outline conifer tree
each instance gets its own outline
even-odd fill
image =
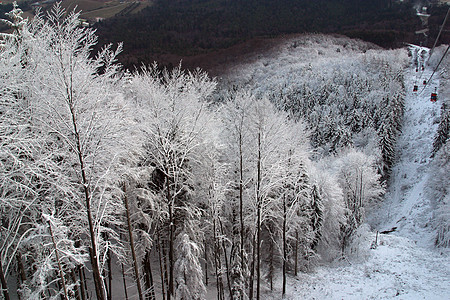
[[[448,109],[447,104],[443,102],[441,110],[441,116],[440,121],[433,143],[433,155],[438,152],[441,147],[445,144],[446,144],[449,138],[450,128],[450,109]]]

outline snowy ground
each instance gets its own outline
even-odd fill
[[[447,255],[428,249],[419,246],[407,238],[393,235],[380,235],[378,242],[378,248],[367,250],[368,258],[362,262],[343,262],[339,265],[333,267],[319,268],[315,273],[298,276],[295,282],[292,282],[288,293],[288,299],[388,299],[392,298],[403,299],[449,299],[450,266]]]
[[[372,222],[381,231],[396,227],[399,234],[408,237],[423,246],[431,247],[434,239],[434,233],[430,225],[430,221],[432,217],[432,204],[426,196],[424,191],[428,178],[428,166],[431,160],[432,143],[438,126],[440,109],[441,105],[440,101],[434,103],[430,101],[430,94],[439,84],[438,79],[433,79],[423,91],[422,81],[430,77],[433,70],[425,70],[422,76],[411,68],[405,74],[407,90],[405,113],[402,134],[398,139],[397,160],[392,172],[392,180],[383,206],[377,214],[372,215]],[[417,79],[419,87],[418,92],[412,92],[412,88]]]
[[[427,180],[433,138],[436,131],[441,103],[430,103],[430,94],[439,84],[439,80],[436,76],[423,91],[423,80],[430,77],[432,70],[416,73],[413,67],[405,72],[407,95],[403,132],[399,138],[397,151],[398,159],[392,175],[392,180],[383,206],[369,217],[369,221],[375,231],[382,231],[397,227],[395,232],[388,234],[379,234],[376,249],[369,249],[376,237],[374,232],[364,234],[361,242],[362,248],[351,260],[338,262],[334,266],[320,267],[310,274],[301,274],[290,282],[286,299],[387,299],[391,298],[406,299],[450,299],[450,254],[448,249],[437,249],[433,247],[434,232],[431,224],[432,216],[432,206],[424,191]],[[413,93],[413,86],[417,82],[420,91]]]

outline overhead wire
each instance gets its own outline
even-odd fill
[[[424,56],[421,64],[420,63],[420,58],[419,54],[423,52],[421,51],[417,50],[417,72],[420,72],[420,77],[419,75],[418,79],[416,74],[416,84],[418,80],[420,83],[420,81],[424,73],[424,69],[426,62],[431,56],[431,54],[434,48],[434,46],[433,45],[433,49],[429,52],[428,58],[424,58]],[[443,24],[441,28],[442,29],[444,24],[445,24],[450,9],[449,9],[445,18]],[[437,45],[436,44],[440,35],[440,33],[439,32],[438,37],[435,41],[434,45]],[[428,30],[428,22],[426,23],[427,27],[426,29]],[[422,50],[422,47],[419,48]]]
[[[438,34],[435,41],[433,46],[430,52],[429,58],[432,54],[439,39],[444,27],[449,15],[450,11],[450,6],[449,9],[448,9],[442,25]]]
[[[450,44],[449,44],[446,50],[440,60],[438,64],[431,75],[426,84],[422,89],[420,93],[419,94],[419,95],[423,92],[430,82],[433,76],[437,70],[439,66],[448,52],[450,48]]]
[[[424,73],[424,69],[425,65],[427,59],[429,59],[430,56],[428,56],[428,58],[423,58],[422,62],[421,63],[420,67],[419,68],[419,57],[418,55],[417,64],[417,69],[419,73],[420,71],[420,75],[418,79],[417,80],[419,83]],[[416,77],[417,79],[417,74]]]
[[[445,25],[447,21],[450,11],[450,6],[449,9],[448,9],[445,17],[438,34],[436,38],[432,48],[429,53],[428,60],[430,59],[436,46]],[[439,66],[448,52],[450,47],[450,43],[446,50],[435,69],[434,68],[433,72],[430,77],[426,82],[426,83],[419,94],[419,95],[423,92],[430,82],[433,76],[437,70]],[[420,75],[419,81],[422,76],[423,72],[422,71],[421,77]]]

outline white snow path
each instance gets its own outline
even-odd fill
[[[432,218],[432,206],[424,191],[427,181],[433,138],[438,126],[439,113],[441,102],[434,103],[430,102],[430,94],[439,84],[438,78],[434,78],[422,93],[423,80],[430,77],[432,70],[426,69],[418,82],[419,92],[413,93],[413,86],[418,79],[414,67],[405,71],[405,82],[407,90],[403,131],[398,140],[397,153],[397,161],[393,169],[390,186],[382,207],[368,219],[375,230],[385,230],[394,227],[398,228],[394,233],[378,235],[378,247],[370,250],[370,245],[375,239],[376,233],[367,234],[362,244],[363,248],[357,257],[333,266],[318,267],[313,273],[300,275],[290,281],[286,299],[388,299],[392,298],[405,299],[450,299],[450,262],[448,249],[435,249],[433,245],[434,233],[430,222]]]
[[[403,299],[449,299],[449,283],[450,277],[449,264],[445,254],[417,247],[416,244],[405,238],[382,234],[379,238],[379,246],[375,249],[366,249],[368,258],[362,262],[344,263],[340,266],[319,268],[315,273],[299,275],[290,285],[287,299],[388,299],[392,298]]]
[[[411,68],[405,72],[407,94],[405,104],[405,111],[402,134],[398,137],[397,152],[397,161],[392,171],[390,186],[383,205],[377,214],[373,214],[370,221],[381,231],[397,227],[396,234],[407,237],[417,242],[421,245],[431,247],[434,239],[434,234],[430,224],[432,216],[432,206],[424,191],[428,178],[428,167],[432,150],[433,139],[438,126],[440,107],[440,101],[434,103],[430,101],[431,92],[439,85],[439,80],[435,77],[424,90],[422,82],[415,83],[419,86],[419,92],[412,92],[413,85],[419,75]],[[421,77],[420,82],[431,77],[432,70],[426,69]]]

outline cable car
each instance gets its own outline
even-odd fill
[[[415,71],[418,72],[418,68],[416,68]]]
[[[413,92],[417,92],[418,90],[418,85],[414,85],[413,90]]]
[[[427,81],[425,79],[423,82],[423,85],[426,85],[427,83]]]
[[[434,92],[431,93],[431,96],[430,101],[432,102],[436,102],[437,100],[437,88],[436,86]]]
[[[432,102],[436,102],[437,100],[437,93],[433,92],[431,93],[431,97],[430,101]]]

